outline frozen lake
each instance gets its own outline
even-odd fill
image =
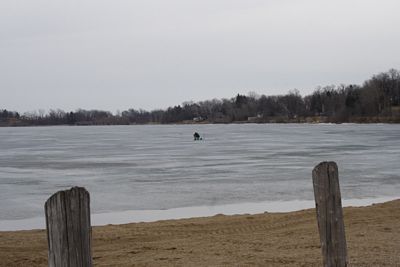
[[[91,195],[91,209],[93,214],[112,213],[122,213],[126,211],[151,211],[180,210],[190,213],[187,207],[218,206],[247,203],[294,203],[304,201],[308,203],[313,200],[311,173],[313,167],[322,161],[337,161],[339,168],[339,174],[343,199],[357,199],[394,198],[400,196],[400,125],[378,124],[359,125],[353,124],[231,124],[227,125],[156,125],[134,126],[49,127],[0,128],[0,221],[27,219],[44,216],[43,205],[47,198],[57,191],[76,186],[85,186]],[[199,132],[203,137],[203,141],[193,141],[193,131]]]

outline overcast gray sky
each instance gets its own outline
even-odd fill
[[[252,0],[142,0],[0,0],[0,107],[21,112],[39,109],[61,108],[65,110],[86,109],[124,110],[130,108],[143,108],[148,110],[180,104],[184,101],[196,101],[224,97],[229,98],[238,93],[256,92],[260,94],[284,94],[297,87],[303,95],[310,93],[319,85],[360,83],[374,74],[393,68],[400,69],[400,0],[266,0],[262,1]]]

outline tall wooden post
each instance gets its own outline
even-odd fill
[[[335,266],[340,267],[347,266],[347,251],[345,235],[345,231],[343,217],[337,165],[335,162],[322,162],[313,169],[312,175],[317,216],[324,266],[329,267]]]
[[[45,204],[46,223],[49,253],[48,254],[48,267],[71,267],[73,266],[82,267],[92,266],[91,245],[90,205],[90,199],[88,191],[84,188],[78,187],[74,187],[69,190],[57,192],[48,199]]]

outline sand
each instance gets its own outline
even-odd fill
[[[268,213],[253,215],[239,215],[229,216],[219,215],[211,217],[162,221],[149,223],[139,223],[93,227],[93,256],[95,266],[322,266],[322,259],[315,212],[314,208],[297,212],[281,213]],[[364,207],[350,207],[344,209],[345,226],[350,266],[400,266],[400,199],[390,202]],[[0,266],[47,266],[47,242],[45,230],[31,230],[29,231],[0,232]]]

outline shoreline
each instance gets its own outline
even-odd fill
[[[212,206],[203,206],[183,207],[161,210],[134,210],[120,211],[101,213],[92,213],[91,218],[92,226],[119,225],[133,223],[144,223],[161,221],[209,217],[217,215],[254,215],[264,213],[280,213],[295,212],[307,209],[311,209],[315,208],[315,204],[314,200],[292,200],[288,201],[269,201],[228,204]],[[13,231],[40,230],[45,229],[45,216],[31,218],[12,220],[0,220],[0,232],[5,231]],[[376,198],[352,199],[342,199],[342,203],[343,207],[366,207],[371,205],[383,203],[395,200],[400,200],[400,197],[378,197]]]
[[[208,217],[117,225],[96,226],[92,228],[92,239],[93,261],[95,266],[290,266],[322,266],[322,257],[315,211],[313,208],[294,212],[280,213],[267,213],[252,215],[219,215]],[[398,230],[400,226],[400,199],[365,207],[344,207],[344,216],[349,266],[396,266],[400,261],[400,234]],[[45,230],[32,230],[28,231],[0,232],[1,247],[0,252],[0,266],[47,266],[47,239]]]
[[[366,125],[371,124],[387,124],[391,125],[396,124],[400,124],[400,119],[396,117],[395,119],[391,120],[363,120],[345,121],[341,122],[339,121],[308,121],[243,121],[221,122],[186,122],[164,123],[142,123],[120,124],[90,124],[86,125],[72,124],[59,124],[37,125],[22,124],[14,125],[8,125],[0,124],[0,128],[18,128],[41,127],[80,127],[113,126],[131,126],[164,125],[218,125],[241,124],[310,124],[308,125],[330,124],[334,125],[347,124]]]

